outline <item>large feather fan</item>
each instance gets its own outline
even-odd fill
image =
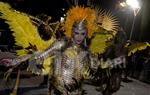
[[[7,20],[4,22],[8,24],[11,31],[13,31],[13,35],[15,39],[16,45],[19,46],[23,47],[23,49],[19,50],[17,50],[17,55],[22,56],[28,54],[29,52],[33,52],[40,51],[38,52],[45,50],[53,41],[54,43],[55,38],[53,37],[52,36],[50,40],[45,41],[41,38],[37,30],[37,27],[33,25],[31,20],[28,15],[27,15],[23,13],[18,12],[12,9],[8,4],[1,2],[0,3],[0,14],[1,12],[0,18],[5,19],[3,20]],[[48,74],[48,71],[50,71],[49,64],[50,66],[51,60],[53,58],[49,58],[44,61],[44,66],[43,64],[44,70],[43,68],[41,74]],[[26,49],[30,47],[30,50]]]

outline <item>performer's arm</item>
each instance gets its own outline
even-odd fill
[[[38,53],[35,57],[35,59],[43,58],[46,58],[53,54],[57,51],[62,49],[62,47],[63,49],[66,43],[64,39],[60,39],[62,40],[58,40],[56,41],[49,47],[43,52],[39,54]]]
[[[33,54],[30,54],[23,56],[15,58],[10,59],[12,58],[5,58],[0,60],[0,63],[6,66],[14,66],[20,64],[20,63],[25,61],[29,59],[34,59],[32,60],[37,59],[35,60],[39,59],[46,58],[55,52],[55,51],[60,50],[65,46],[65,40],[58,40],[54,42],[51,46],[47,48],[44,52],[36,54],[37,53]]]

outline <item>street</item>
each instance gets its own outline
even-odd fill
[[[47,87],[46,85],[44,86],[40,86],[38,85],[42,82],[43,78],[44,77],[32,75],[26,72],[24,74],[23,72],[21,73],[21,77],[20,84],[18,90],[18,95],[46,95],[46,94],[48,90],[47,91]],[[132,82],[126,83],[123,82],[122,81],[121,86],[120,90],[113,94],[114,95],[150,95],[150,85],[139,81],[134,79],[130,79],[132,80]],[[1,78],[0,81],[0,95],[10,95],[11,91],[12,91],[15,84],[15,77],[14,77],[9,81],[7,82]],[[86,84],[84,84],[83,89],[84,89],[86,94],[84,95],[103,95],[100,92],[96,91],[94,86]]]

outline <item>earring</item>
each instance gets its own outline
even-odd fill
[[[84,46],[87,47],[86,37],[84,40]]]

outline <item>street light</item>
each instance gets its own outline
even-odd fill
[[[140,5],[138,1],[139,0],[127,0],[126,3],[126,4],[132,8],[134,12],[134,16],[131,29],[129,40],[131,40],[134,27],[136,15],[137,15],[140,9]]]
[[[120,2],[120,6],[122,7],[126,7],[128,5],[124,2]]]
[[[140,7],[139,2],[136,0],[127,0],[126,3],[126,4],[130,6],[134,9],[139,9]]]

